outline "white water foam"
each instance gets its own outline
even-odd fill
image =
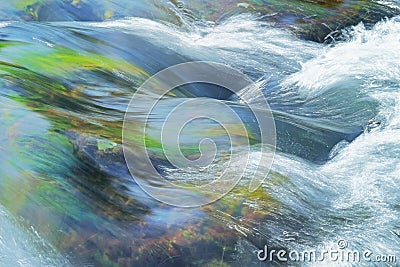
[[[288,178],[290,182],[277,186],[266,180],[263,188],[282,204],[278,214],[285,214],[283,223],[270,221],[259,229],[277,244],[301,251],[316,249],[337,248],[337,241],[342,239],[348,243],[350,250],[357,250],[361,253],[368,248],[376,255],[395,255],[399,258],[400,234],[400,197],[399,193],[400,179],[400,18],[383,20],[371,29],[367,29],[361,24],[348,30],[348,40],[334,46],[321,49],[321,55],[304,64],[302,70],[292,75],[283,82],[284,87],[297,91],[305,98],[325,101],[325,92],[334,89],[339,100],[346,101],[345,94],[341,95],[341,91],[357,91],[375,99],[379,103],[377,116],[375,120],[375,128],[370,129],[350,143],[340,143],[335,150],[335,156],[323,165],[317,165],[289,155],[278,154],[272,169]],[[255,255],[249,260],[247,255],[255,248],[242,240],[238,244],[238,259],[257,263]],[[329,266],[333,265],[352,266],[350,262],[328,262],[315,264],[305,262],[301,266]],[[294,240],[284,243],[285,233],[292,233]],[[360,262],[359,266],[372,266],[372,263]]]
[[[136,34],[143,38],[148,40],[160,47],[166,47],[180,54],[199,60],[209,60],[232,65],[246,70],[251,69],[269,76],[275,69],[284,70],[288,73],[293,72],[299,68],[298,62],[303,62],[315,56],[321,45],[311,42],[307,42],[298,39],[287,30],[275,28],[267,22],[261,21],[249,14],[243,14],[229,18],[219,25],[193,25],[188,32],[174,26],[140,18],[128,18],[121,20],[88,24],[95,27],[115,29],[131,34]]]
[[[63,257],[49,244],[43,239],[39,235],[33,228],[29,231],[20,226],[19,222],[14,218],[0,205],[0,266],[8,267],[9,266],[31,267],[42,266],[63,266],[70,266],[70,263]]]

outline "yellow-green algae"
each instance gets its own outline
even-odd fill
[[[85,87],[78,84],[70,86],[65,81],[80,75],[85,72],[99,71],[112,74],[116,71],[123,73],[135,80],[140,84],[151,74],[119,58],[114,59],[88,52],[79,53],[66,47],[44,48],[37,49],[35,45],[28,44],[21,42],[0,42],[0,49],[3,59],[0,63],[0,76],[13,86],[17,85],[27,91],[23,95],[14,93],[11,97],[15,100],[26,104],[32,109],[50,118],[59,130],[74,128],[96,135],[100,132],[104,135],[116,141],[120,140],[121,134],[122,121],[110,121],[103,119],[101,115],[97,118],[82,117],[79,111],[91,112],[89,100],[85,99]],[[60,107],[69,105],[77,107],[70,111]],[[90,123],[90,119],[95,120]]]

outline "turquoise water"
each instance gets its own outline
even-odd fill
[[[7,20],[0,23],[0,114],[2,122],[0,126],[0,266],[134,266],[237,265],[259,266],[256,251],[266,244],[272,247],[302,250],[334,247],[338,240],[345,240],[352,249],[370,249],[376,254],[400,256],[400,196],[398,192],[400,167],[399,141],[400,105],[400,51],[400,17],[383,19],[372,26],[361,23],[347,28],[335,42],[322,44],[301,39],[289,29],[261,19],[255,14],[234,14],[216,23],[196,19],[192,13],[168,1],[157,4],[117,5],[111,0],[109,4],[90,11],[72,9],[55,22],[56,12],[45,13],[49,22],[43,23],[20,20],[21,16],[14,5],[3,3]],[[260,85],[275,117],[277,136],[277,152],[268,177],[256,192],[248,193],[247,183],[257,166],[259,155],[257,144],[253,144],[249,162],[245,153],[228,167],[239,171],[247,160],[247,173],[236,189],[214,204],[197,209],[179,209],[157,202],[143,192],[130,176],[126,167],[121,148],[121,127],[126,107],[136,89],[153,74],[169,66],[195,60],[205,60],[227,64],[242,71]],[[222,157],[205,170],[177,170],[158,158],[159,147],[150,141],[157,167],[169,178],[188,184],[204,183],[212,180],[226,168],[226,159]],[[213,95],[213,88],[199,84],[190,88],[194,94],[172,96],[161,103],[166,110],[197,94]],[[244,90],[239,96],[255,106],[261,105],[261,96],[252,90]],[[248,118],[248,111],[235,98],[218,100],[235,107],[243,118]],[[106,21],[108,10],[119,10],[118,14]],[[84,15],[99,19],[88,21],[75,21]],[[269,172],[268,166],[260,164],[261,174]],[[156,129],[161,122],[156,117],[152,122]],[[144,117],[138,106],[137,118]],[[54,10],[66,8],[55,3]],[[211,125],[204,121],[201,127],[206,128]],[[185,139],[197,144],[199,139]],[[396,1],[385,5],[397,6]]]

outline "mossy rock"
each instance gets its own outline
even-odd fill
[[[26,218],[26,225],[35,225],[38,232],[75,263],[90,262],[100,266],[153,266],[157,264],[161,266],[198,264],[203,265],[218,263],[227,264],[231,262],[237,238],[245,233],[250,237],[254,236],[254,232],[245,230],[249,222],[268,216],[268,212],[278,204],[262,188],[250,194],[245,186],[240,186],[220,201],[210,206],[198,209],[177,209],[148,198],[127,175],[127,171],[115,170],[115,164],[122,163],[123,159],[120,145],[107,139],[85,134],[63,131],[54,132],[44,118],[34,112],[24,108],[20,117],[15,111],[3,126],[7,131],[14,125],[15,140],[11,138],[10,149],[19,146],[20,156],[9,158],[22,176],[20,180],[14,175],[2,175],[1,184],[4,189],[0,199],[1,203],[8,207],[14,215]],[[35,121],[26,114],[32,114],[45,124],[34,132],[29,132],[19,126],[30,127],[29,121]],[[257,201],[266,209],[257,211],[246,205],[244,201]],[[284,178],[278,177],[279,182]]]

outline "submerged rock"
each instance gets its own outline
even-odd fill
[[[69,1],[40,1],[26,7],[26,11],[28,15],[32,16],[33,19],[39,21],[71,21],[75,20],[84,21],[99,21],[104,20],[104,12],[101,8],[90,5],[82,1],[78,0],[73,0]]]
[[[318,42],[330,42],[339,36],[342,29],[362,22],[366,25],[371,25],[386,17],[391,17],[400,13],[399,10],[371,0],[282,0],[223,0],[219,1],[189,0],[182,1],[174,0],[143,1],[115,0],[108,1],[104,0],[89,1],[81,0],[47,0],[43,1],[18,1],[13,4],[9,3],[1,3],[0,7],[5,10],[4,18],[14,19],[21,18],[26,20],[49,21],[100,21],[130,17],[138,17],[167,22],[180,26],[189,26],[196,21],[206,21],[218,24],[231,16],[243,13],[251,13],[256,15],[259,19],[271,22],[277,27],[289,29],[301,38]]]
[[[114,142],[120,142],[123,116],[133,92],[147,77],[168,66],[188,61],[191,59],[177,54],[172,54],[172,50],[159,47],[138,36],[106,29],[87,28],[67,30],[63,28],[58,30],[54,27],[44,26],[46,30],[64,33],[69,38],[48,40],[44,35],[34,34],[23,32],[27,28],[37,32],[37,25],[18,25],[4,28],[5,34],[16,34],[22,32],[19,42],[3,42],[1,49],[7,56],[9,63],[0,63],[0,70],[7,74],[6,79],[14,84],[20,94],[20,100],[32,106],[53,121],[60,130],[70,130],[97,136],[102,136]],[[362,132],[365,125],[375,114],[370,114],[365,122],[360,120],[356,126],[345,129],[326,127],[317,123],[311,124],[297,118],[299,110],[296,105],[304,109],[303,113],[312,114],[322,108],[326,109],[331,104],[319,105],[307,107],[307,103],[302,104],[295,98],[289,104],[285,95],[280,99],[271,103],[278,133],[278,149],[283,152],[296,155],[315,162],[322,162],[328,159],[330,150],[341,140],[351,141]],[[166,112],[189,97],[208,97],[223,100],[230,100],[232,95],[225,90],[203,84],[195,84],[177,89],[169,100],[163,102]],[[226,103],[234,108],[249,129],[253,138],[252,143],[259,141],[257,130],[258,126],[254,121],[249,109],[232,100]],[[154,119],[154,128],[162,127],[162,122]],[[40,40],[30,44],[30,38]],[[364,106],[372,110],[373,104]],[[191,141],[197,146],[196,140]],[[354,98],[350,93],[349,97]]]
[[[374,1],[368,0],[358,0],[354,1],[348,0],[282,0],[252,0],[248,1],[238,0],[208,1],[196,0],[188,0],[184,2],[190,10],[200,18],[218,23],[230,16],[246,12],[256,14],[261,20],[265,20],[275,24],[278,27],[288,28],[300,37],[309,40],[319,42],[331,41],[340,34],[340,30],[345,28],[362,22],[367,25],[373,24],[386,17],[390,17],[399,14],[399,10],[394,9]]]
[[[163,21],[179,25],[183,25],[185,20],[192,20],[189,10],[182,10],[167,0],[155,1],[144,1],[114,0],[110,1],[104,0],[96,0],[92,1],[80,0],[39,0],[37,1],[31,1],[23,2],[18,4],[19,11],[22,18],[28,20],[30,19],[38,21],[102,21],[110,19],[117,19],[127,17],[140,17]]]
[[[4,62],[0,62],[2,93],[25,107],[13,104],[1,114],[11,121],[1,125],[6,151],[1,155],[0,200],[14,215],[26,218],[26,226],[35,225],[40,233],[59,249],[80,264],[84,261],[96,265],[110,266],[118,264],[122,266],[212,264],[221,263],[221,255],[231,254],[238,236],[255,237],[252,221],[263,220],[273,208],[278,209],[280,205],[262,188],[253,193],[248,193],[247,187],[241,186],[219,202],[203,209],[185,210],[173,208],[154,201],[139,188],[130,177],[124,162],[120,145],[121,121],[128,101],[136,87],[149,75],[164,67],[191,59],[144,40],[138,36],[113,31],[73,26],[59,28],[47,25],[21,24],[2,29],[2,38],[9,40],[1,42],[0,47]],[[335,129],[315,128],[281,112],[277,113],[278,143],[282,151],[316,161],[327,154],[332,146],[341,139],[352,139],[361,132],[358,128],[349,133]],[[191,96],[203,96],[227,99],[229,95],[215,92],[214,87],[191,87]],[[242,118],[250,124],[253,118],[246,108],[235,105]],[[288,183],[286,178],[272,173],[271,180]],[[343,3],[316,3],[327,8],[335,8]],[[239,3],[234,8],[250,10],[251,4]],[[23,111],[23,123],[19,123],[18,110]],[[168,107],[174,107],[176,102],[172,101]],[[229,263],[229,255],[222,259]],[[77,19],[68,15],[65,19]],[[271,219],[279,220],[278,216]]]
[[[130,177],[127,167],[123,163],[123,158],[121,145],[101,138],[70,132],[64,132],[74,145],[76,155],[82,164],[87,164],[97,172],[105,174],[105,181],[87,182],[87,186],[93,186],[89,191],[97,192],[89,197],[93,200],[100,198],[108,199],[108,218],[96,213],[99,218],[85,221],[85,225],[81,225],[77,222],[59,242],[63,251],[70,255],[74,263],[78,263],[83,260],[103,266],[112,266],[116,263],[120,266],[144,266],[149,265],[168,266],[175,264],[184,266],[189,265],[213,266],[216,262],[220,265],[233,263],[235,248],[239,238],[244,238],[250,242],[256,244],[260,236],[255,222],[266,218],[277,220],[274,214],[271,218],[271,212],[279,207],[279,203],[262,188],[250,193],[246,185],[239,185],[218,202],[205,207],[194,209],[175,208],[158,202],[146,197]],[[150,208],[146,213],[136,211],[132,213],[138,216],[135,220],[125,216],[131,213],[121,214],[118,210],[126,210],[130,206],[140,207],[144,201]],[[269,175],[269,183],[276,184],[287,182],[287,178],[274,172]],[[134,197],[129,202],[113,205],[116,195]],[[104,194],[96,189],[105,182],[114,185],[108,188]],[[94,206],[102,207],[101,201]],[[80,251],[76,250],[76,245],[80,245]],[[207,253],[207,258],[202,257]],[[114,170],[118,166],[119,171]],[[123,187],[129,189],[124,191]]]

